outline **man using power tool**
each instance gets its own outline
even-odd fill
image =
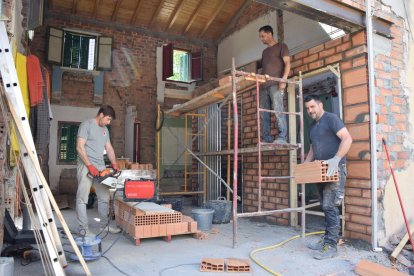
[[[76,198],[76,204],[77,218],[79,225],[79,234],[83,236],[92,234],[88,228],[88,220],[86,207],[91,186],[94,185],[98,201],[98,210],[100,217],[100,231],[108,231],[111,233],[120,233],[120,228],[111,226],[109,222],[109,206],[110,194],[109,187],[98,182],[100,171],[105,170],[104,154],[105,149],[113,168],[117,171],[119,170],[117,165],[115,153],[110,141],[109,132],[107,127],[115,117],[115,111],[110,105],[103,105],[100,108],[96,117],[83,122],[80,126],[78,131],[76,148],[78,153],[77,170],[78,188]]]

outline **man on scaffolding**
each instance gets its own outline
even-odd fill
[[[287,128],[286,115],[277,112],[284,112],[283,97],[286,86],[286,82],[279,82],[272,80],[268,80],[260,87],[260,107],[264,109],[270,109],[272,104],[276,119],[276,126],[278,130],[278,134],[277,139],[273,141],[271,133],[271,117],[269,112],[260,112],[261,122],[261,137],[263,142],[269,143],[286,144],[287,142]],[[262,54],[262,69],[261,73],[273,77],[287,79],[291,66],[289,52],[287,45],[283,43],[278,43],[273,37],[273,30],[271,26],[267,25],[259,28],[259,38],[267,47]]]

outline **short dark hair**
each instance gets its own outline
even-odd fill
[[[111,119],[116,119],[115,112],[112,106],[108,105],[102,105],[98,111],[98,112],[97,116],[98,115],[102,113],[105,116],[109,116],[113,118]]]
[[[273,28],[269,25],[264,25],[266,26],[262,26],[259,30],[259,32],[263,32],[262,31],[267,33],[271,33],[273,37]]]
[[[305,103],[310,102],[312,100],[316,101],[317,102],[321,102],[321,100],[319,96],[314,94],[310,95],[305,96]]]

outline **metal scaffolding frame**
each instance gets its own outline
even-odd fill
[[[302,237],[305,237],[305,227],[306,211],[305,196],[301,197],[301,207],[297,207],[297,183],[295,183],[293,176],[293,164],[297,164],[297,149],[300,149],[300,154],[301,162],[304,162],[304,140],[303,107],[302,78],[301,74],[293,79],[286,80],[253,73],[248,73],[236,70],[234,58],[232,60],[231,80],[231,84],[226,84],[192,100],[165,112],[167,114],[175,116],[183,115],[196,109],[214,103],[221,102],[217,112],[224,106],[228,99],[232,98],[232,103],[229,102],[228,113],[230,119],[230,104],[232,104],[233,110],[233,149],[230,148],[231,125],[228,121],[228,149],[217,152],[195,153],[187,147],[185,151],[191,154],[202,165],[219,179],[221,183],[225,185],[228,190],[227,194],[229,199],[229,192],[233,193],[233,247],[237,246],[237,234],[238,218],[271,215],[279,213],[291,213],[291,226],[297,226],[297,213],[301,212]],[[237,213],[237,200],[240,198],[237,192],[238,180],[238,155],[248,153],[258,153],[258,208],[257,212]],[[256,102],[257,138],[257,146],[242,148],[238,148],[238,141],[239,127],[238,123],[239,117],[237,103],[237,95],[244,92],[253,90],[251,89],[255,88],[256,92],[255,98]],[[279,113],[285,114],[289,116],[289,144],[262,143],[260,132],[260,112]],[[262,181],[271,179],[289,179],[290,208],[263,211],[261,206],[262,202],[261,191],[262,193]],[[260,83],[267,81],[265,80],[283,81],[288,83],[288,112],[278,112],[261,108],[259,99]],[[261,176],[262,163],[261,156],[264,151],[289,150],[290,176]],[[208,156],[210,155],[227,155],[227,182],[211,168],[204,163],[198,156]],[[230,187],[230,155],[233,154],[233,188]],[[297,128],[296,130],[297,118],[299,116],[299,125],[300,143],[296,142]],[[303,196],[305,194],[305,184],[301,182]],[[296,101],[299,100],[299,112],[296,112]],[[249,82],[249,85],[240,85],[240,82]],[[299,88],[296,96],[296,85]],[[208,120],[203,123],[208,124],[210,120]]]

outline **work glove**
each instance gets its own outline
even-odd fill
[[[333,176],[335,172],[339,171],[338,170],[338,166],[341,159],[337,156],[336,155],[332,158],[324,161],[325,162],[323,163],[328,165],[327,174],[325,174],[329,177]]]
[[[91,164],[92,165],[88,165],[87,167],[89,171],[90,174],[94,177],[99,176],[99,172],[96,167],[95,167]]]
[[[113,163],[112,166],[112,167],[114,170],[116,174],[119,170],[119,167],[117,163]]]

